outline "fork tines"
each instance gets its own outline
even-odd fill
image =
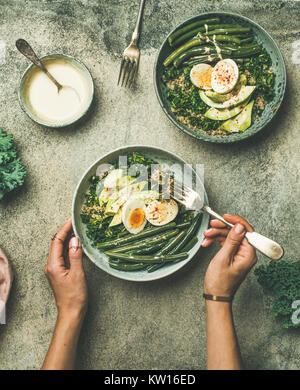
[[[185,198],[185,193],[187,189],[186,188],[183,183],[180,183],[176,181],[173,179],[170,180],[171,196],[175,197],[173,198],[181,203]]]
[[[136,60],[133,60],[127,57],[123,56],[120,68],[119,76],[118,81],[118,86],[120,82],[121,79],[121,86],[129,87],[131,86],[136,74],[137,68],[137,64]]]
[[[180,202],[185,199],[185,191],[188,191],[188,188],[183,185],[185,184],[179,182],[175,180],[171,172],[162,171],[158,169],[152,173],[151,181],[152,179],[152,185],[160,186],[162,191],[162,195],[163,199],[170,199],[170,197]]]

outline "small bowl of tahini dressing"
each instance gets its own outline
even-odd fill
[[[44,126],[57,128],[67,126],[73,124],[85,115],[89,109],[93,99],[94,91],[94,86],[91,74],[85,65],[73,57],[61,54],[52,54],[39,58],[46,68],[60,84],[70,87],[64,90],[63,93],[59,93],[56,86],[36,65],[32,64],[25,70],[20,82],[18,92],[19,101],[22,108],[29,117],[36,122]]]

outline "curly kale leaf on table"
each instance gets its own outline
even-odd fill
[[[292,307],[292,303],[295,301],[300,300],[300,261],[294,262],[287,262],[282,260],[280,261],[271,261],[267,266],[262,265],[255,269],[255,273],[260,284],[268,291],[272,292],[274,295],[274,299],[273,306],[271,310],[272,315],[281,319],[283,328],[288,328],[292,327],[299,328],[300,324],[294,324],[292,321],[292,314],[296,311]]]
[[[19,158],[17,158],[17,153],[13,141],[13,136],[7,134],[4,130],[0,128],[0,201],[4,196],[5,194],[22,185],[23,185],[26,172]]]

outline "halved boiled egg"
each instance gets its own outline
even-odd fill
[[[178,213],[178,207],[177,203],[173,200],[155,200],[147,206],[146,211],[146,218],[152,225],[159,226],[165,225],[175,219]]]
[[[212,89],[216,92],[221,94],[225,94],[231,91],[236,85],[238,81],[239,77],[239,70],[237,64],[231,59],[225,59],[218,62],[214,67],[212,71],[211,78],[211,83]]]
[[[124,205],[122,209],[122,221],[126,229],[132,234],[136,234],[142,231],[147,223],[145,209],[145,205],[143,201],[139,200],[132,199],[127,201]]]
[[[202,63],[204,64],[198,64],[193,66],[190,72],[190,79],[191,81],[196,87],[207,90],[207,89],[211,89],[211,79],[212,71],[213,67],[211,65]]]

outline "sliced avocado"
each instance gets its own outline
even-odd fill
[[[147,181],[140,181],[140,182],[132,184],[130,184],[125,187],[121,190],[118,192],[122,195],[124,194],[128,195],[128,197],[133,194],[133,193],[142,191],[144,188],[148,183]]]
[[[243,132],[248,128],[251,126],[251,120],[252,110],[254,102],[254,100],[252,100],[242,111],[240,114],[233,119],[230,119],[225,122],[221,125],[221,129],[223,129],[231,133],[238,132]]]
[[[117,183],[123,175],[123,170],[121,169],[115,169],[111,171],[104,180],[104,187],[109,188],[113,188],[117,186]]]
[[[119,208],[118,212],[115,214],[112,220],[109,225],[109,227],[117,226],[118,225],[122,223],[122,208]]]
[[[116,214],[120,208],[126,201],[128,199],[126,195],[123,194],[116,199],[108,202],[105,210],[105,214],[112,215]]]
[[[109,200],[109,190],[106,188],[104,188],[101,193],[99,197],[99,201],[100,205],[104,204],[105,203]]]
[[[214,102],[217,103],[223,103],[228,100],[232,97],[232,95],[231,93],[225,94],[220,94],[212,90],[209,90],[205,92],[205,95]]]
[[[108,202],[110,198],[112,198],[116,200],[118,197],[117,193],[119,189],[128,185],[133,181],[135,180],[135,178],[128,176],[124,176],[117,180],[117,185],[108,188],[106,187],[103,189],[99,197],[99,201],[100,205],[102,205]]]
[[[143,191],[136,193],[134,193],[130,198],[130,199],[134,199],[143,200],[145,204],[151,203],[152,202],[157,199],[159,199],[159,194],[157,191],[149,190],[145,190],[147,191]]]
[[[119,209],[133,193],[139,192],[143,190],[143,188],[149,183],[146,181],[142,181],[134,184],[130,184],[120,190],[113,193],[108,202],[106,206],[105,213],[106,214],[112,215],[117,213]]]
[[[117,186],[121,188],[122,187],[124,187],[131,183],[132,181],[136,180],[136,178],[129,176],[124,176],[120,178],[117,182]]]
[[[246,86],[247,82],[247,76],[244,74],[240,74],[239,80],[239,84],[242,86]]]
[[[206,117],[213,120],[226,120],[231,118],[237,115],[244,109],[247,104],[249,100],[248,98],[244,103],[231,109],[224,109],[222,110],[214,108],[210,108],[204,115]]]
[[[215,103],[214,101],[207,97],[204,91],[199,91],[200,97],[207,105],[214,108],[223,109],[237,106],[244,102],[247,98],[248,99],[255,89],[257,87],[253,86],[242,86],[238,94],[233,96],[228,100],[222,103]]]

